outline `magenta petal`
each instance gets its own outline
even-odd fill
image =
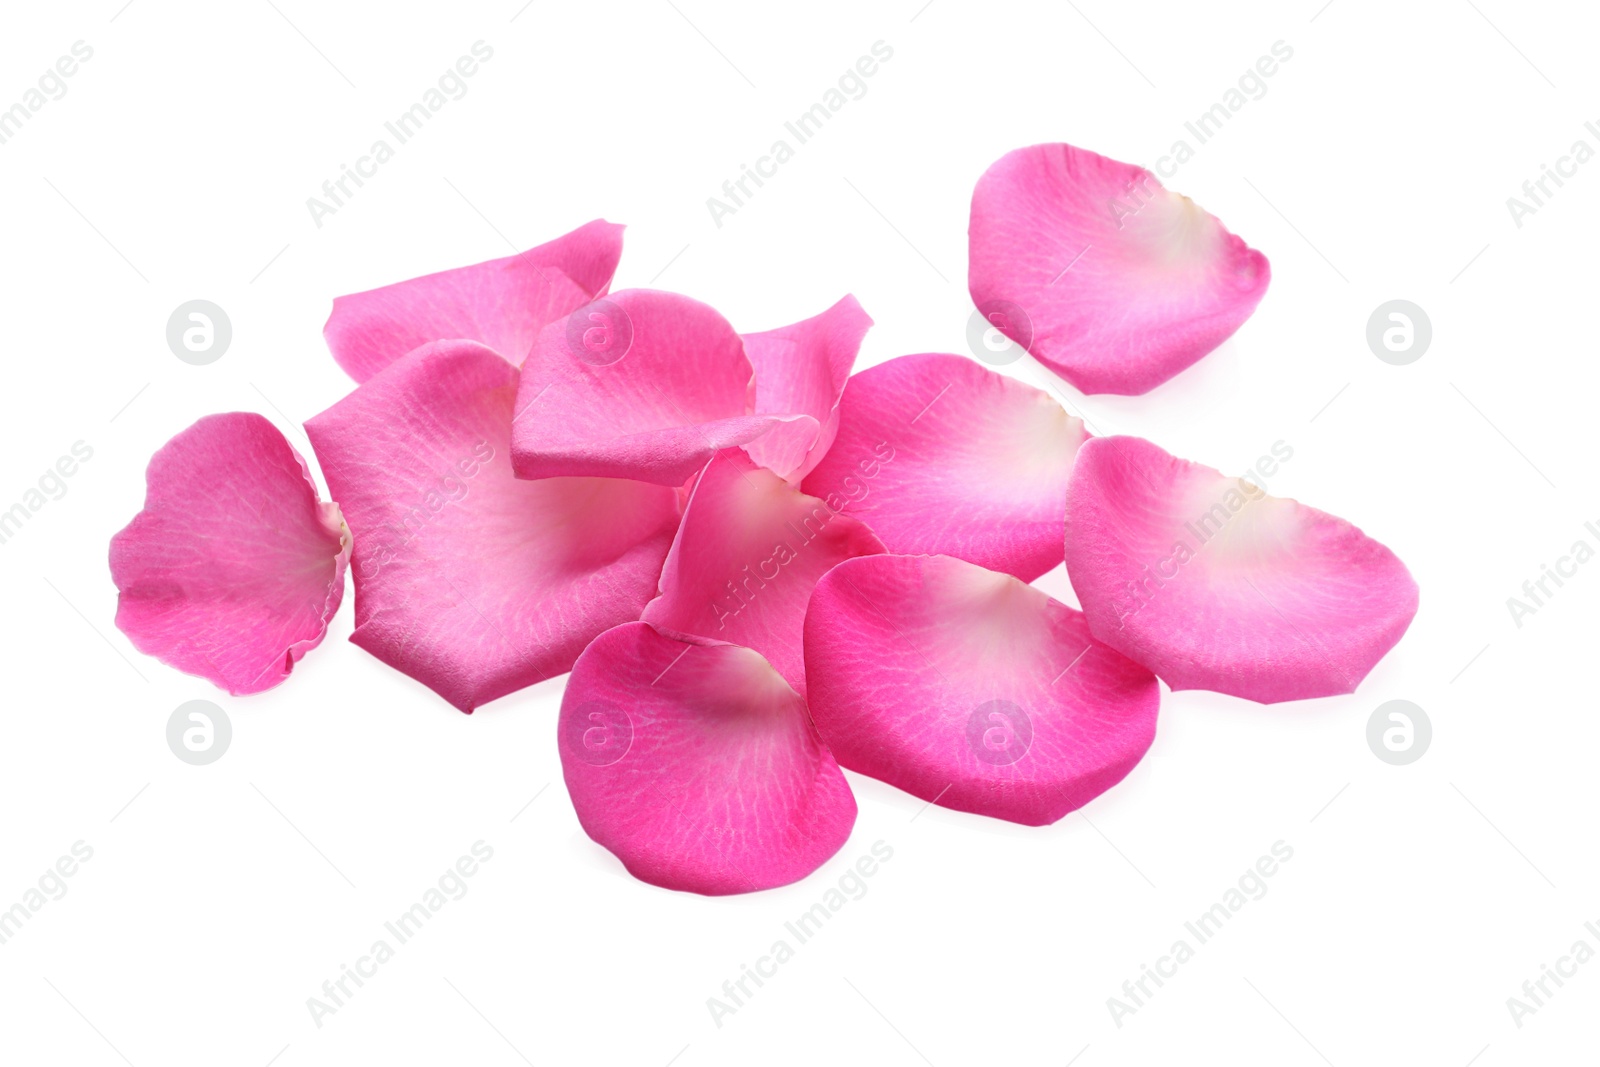
[[[832,444],[837,430],[839,401],[865,334],[874,323],[853,296],[848,295],[821,314],[779,329],[743,335],[745,350],[755,372],[757,414],[785,415],[797,413],[811,416],[820,428],[797,464],[788,456],[775,454],[772,434],[744,447],[757,462],[797,483],[810,472]]]
[[[950,557],[879,555],[850,560],[817,583],[805,622],[805,653],[810,711],[818,730],[844,767],[874,777],[942,806],[1032,825],[1051,824],[1120,781],[1142,757],[1154,739],[1160,687],[1150,673],[1094,639],[1082,615],[1018,580]]]
[[[842,560],[886,550],[874,533],[858,521],[830,509],[824,502],[797,490],[771,471],[758,467],[737,449],[717,455],[698,479],[660,577],[660,595],[646,607],[642,620],[664,630],[737,643],[760,652],[794,689],[804,694],[802,631],[807,604],[816,581]]]
[[[110,542],[110,567],[119,595],[116,623],[138,649],[186,673],[203,676],[235,696],[258,692],[279,684],[304,654],[319,644],[342,598],[351,540],[335,504],[321,503],[304,461],[266,418],[249,412],[207,416],[171,440],[150,460],[144,509]]]
[[[868,524],[892,553],[947,554],[1030,581],[1061,563],[1061,525],[1073,456],[1088,435],[1081,424],[1045,393],[956,355],[925,354],[900,357],[853,375],[842,398],[837,439],[803,485],[804,490]]]
[[[579,658],[566,688],[559,721],[559,746],[565,780],[581,825],[592,839],[615,854],[636,878],[667,888],[717,896],[777,887],[805,877],[838,851],[850,834],[858,809],[842,773],[810,721],[803,701],[758,654],[744,647],[699,639],[677,640],[643,623],[629,623],[600,635]]]
[[[364,382],[412,349],[436,340],[467,339],[484,343],[515,365],[520,364],[541,328],[606,292],[621,254],[623,226],[597,219],[557,239],[516,255],[422,277],[368,291],[336,298],[323,334],[336,360],[357,382]]]
[[[1149,171],[1064,144],[1043,144],[1012,151],[987,169],[974,190],[969,231],[969,290],[982,314],[1046,365],[1085,393],[1143,394],[1189,366],[1228,339],[1251,314],[1269,286],[1269,262],[1188,198],[1165,189]]]
[[[801,457],[818,432],[814,419],[804,415],[754,415],[753,372],[740,337],[717,311],[686,296],[651,290],[624,290],[578,310],[566,320],[549,324],[540,334],[524,365],[512,434],[514,466],[519,477],[533,479],[570,475],[630,478],[673,486],[682,485],[720,449],[747,444],[769,433],[784,438],[783,455]]]
[[[356,644],[432,688],[463,711],[567,670],[590,639],[613,625],[638,618],[653,591],[678,518],[675,494],[670,489],[628,481],[574,478],[525,482],[512,477],[508,439],[519,372],[489,349],[472,341],[429,344],[404,357],[305,425],[326,475],[342,500],[355,540]]]
[[[1265,703],[1350,693],[1405,632],[1418,607],[1418,587],[1399,558],[1346,521],[1291,500],[1268,496],[1255,484],[1173,456],[1140,437],[1109,437],[1090,440],[1080,452],[1068,496],[1065,550],[1068,573],[1096,637],[1158,674],[1173,690],[1209,689]]]

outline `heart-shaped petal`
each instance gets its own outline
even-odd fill
[[[586,306],[541,331],[524,365],[512,435],[514,466],[519,477],[533,479],[574,475],[628,478],[680,487],[720,449],[744,445],[768,434],[784,463],[799,463],[817,437],[819,422],[807,414],[755,415],[753,372],[741,339],[728,322],[711,307],[682,295],[650,290],[624,290]]]
[[[643,623],[630,623],[601,634],[578,659],[564,695],[558,730],[564,777],[581,825],[592,839],[615,854],[633,875],[651,884],[713,896],[779,887],[805,877],[838,851],[848,837],[856,816],[856,803],[835,760],[818,737],[801,699],[759,654],[739,646],[693,638],[676,640]]]
[[[516,255],[421,277],[336,299],[323,334],[338,364],[361,383],[417,347],[440,339],[468,339],[483,343],[515,365],[521,364],[540,328],[606,293],[621,255],[623,226],[597,219],[553,241]]]
[[[1061,524],[1073,456],[1088,435],[1081,422],[1043,392],[955,355],[925,354],[899,357],[852,376],[840,404],[840,428],[832,447],[803,484],[804,490],[870,525],[892,553],[947,554],[1030,581],[1061,563]]]
[[[449,341],[416,349],[305,425],[326,476],[342,500],[355,540],[356,644],[432,688],[463,711],[567,670],[587,643],[610,626],[637,618],[652,594],[678,519],[674,491],[638,482],[582,477],[523,482],[512,475],[508,445],[518,371],[490,349],[471,341]]]
[[[258,692],[279,684],[303,655],[320,643],[342,599],[351,540],[336,504],[321,503],[303,459],[265,417],[251,413],[229,413],[205,417],[167,443],[148,464],[145,508],[110,543],[110,568],[119,592],[116,624],[140,650],[180,670],[207,678],[235,696]]]
[[[1153,675],[1091,637],[1084,616],[1016,579],[950,557],[877,555],[846,561],[823,578],[813,593],[804,629],[809,708],[818,730],[844,767],[867,774],[941,806],[1032,825],[1053,823],[1120,781],[1144,755],[1154,736],[1160,689]]]
[[[1258,305],[1270,280],[1269,262],[1188,198],[1165,189],[1150,171],[1065,144],[1043,144],[1012,151],[986,170],[974,190],[969,231],[969,289],[978,311],[1047,366],[1085,393],[1143,394],[1194,363],[1233,334]]]
[[[807,604],[815,583],[836,564],[851,557],[886,551],[881,541],[862,523],[797,490],[771,471],[757,466],[738,449],[719,452],[697,480],[661,575],[660,595],[647,606],[642,619],[664,630],[741,644],[758,652],[799,692],[804,693],[802,630]]]
[[[1418,587],[1404,565],[1390,550],[1344,520],[1291,500],[1268,496],[1259,485],[1171,455],[1140,437],[1093,438],[1080,451],[1067,498],[1065,552],[1069,576],[1096,637],[1155,672],[1174,690],[1209,689],[1265,703],[1350,693],[1402,636],[1418,608]]]

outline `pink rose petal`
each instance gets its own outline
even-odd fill
[[[139,650],[185,672],[204,677],[235,696],[258,692],[279,684],[306,652],[319,645],[342,599],[345,570],[350,557],[350,536],[334,503],[321,503],[304,461],[267,419],[250,412],[206,416],[167,443],[148,464],[145,508],[110,543],[110,566],[119,594],[116,623]]]
[[[593,303],[544,328],[524,364],[512,434],[514,466],[519,477],[533,479],[571,475],[630,478],[673,486],[682,485],[720,449],[747,444],[767,434],[784,463],[800,463],[818,433],[818,420],[806,414],[755,415],[753,372],[740,337],[717,311],[685,296],[652,290],[625,290]]]
[[[621,254],[623,226],[597,219],[557,239],[517,255],[450,270],[335,299],[323,334],[337,362],[357,381],[362,383],[414,348],[438,339],[470,339],[486,344],[516,366],[521,363],[541,327],[606,293]]]
[[[1061,525],[1074,453],[1088,436],[1081,423],[1045,393],[956,355],[926,354],[900,357],[853,375],[843,395],[838,436],[803,485],[804,490],[868,524],[893,553],[947,554],[1030,581],[1061,563]]]
[[[579,657],[564,695],[558,731],[565,781],[581,824],[592,839],[615,854],[637,879],[671,889],[718,895],[778,887],[805,877],[838,851],[848,837],[858,809],[835,759],[819,739],[801,699],[757,653],[743,647],[700,639],[677,640],[643,623],[629,623],[602,634]]]
[[[738,449],[719,453],[697,480],[661,575],[660,594],[645,610],[643,620],[665,630],[736,643],[760,652],[796,691],[804,693],[802,630],[807,604],[816,581],[841,560],[886,550],[869,528],[788,485],[780,476],[757,466]]]
[[[797,484],[827,452],[837,432],[839,401],[865,334],[874,323],[853,296],[846,296],[821,314],[792,325],[743,336],[746,353],[756,373],[756,413],[778,415],[803,414],[815,419],[821,429],[797,465],[788,456],[775,454],[772,434],[745,445],[745,449],[756,461]]]
[[[1012,151],[989,168],[974,188],[969,233],[969,289],[982,314],[1046,365],[1085,393],[1142,394],[1191,365],[1230,337],[1252,313],[1270,282],[1269,262],[1188,198],[1165,189],[1150,171],[1065,144],[1043,144]]]
[[[818,730],[841,764],[943,806],[1031,825],[1049,824],[1088,802],[1125,777],[1153,742],[1159,698],[1155,676],[1092,638],[1082,615],[1013,578],[950,557],[877,555],[851,560],[833,569],[815,588],[804,627],[809,708]]]
[[[1110,437],[1093,439],[1081,449],[1068,495],[1065,552],[1069,576],[1096,636],[1160,676],[1173,690],[1209,689],[1265,703],[1349,693],[1401,637],[1418,608],[1418,587],[1401,561],[1350,523],[1294,501],[1266,495],[1257,485],[1172,456],[1140,437]]]
[[[508,441],[519,372],[490,349],[468,340],[430,344],[410,353],[305,425],[326,475],[341,498],[355,538],[356,644],[432,688],[463,711],[565,671],[595,634],[639,615],[652,594],[678,519],[674,491],[637,482],[581,478],[522,481],[512,477]]]

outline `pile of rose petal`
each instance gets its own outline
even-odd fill
[[[1129,437],[1094,437],[1047,394],[956,354],[909,354],[850,375],[871,319],[852,296],[796,324],[742,335],[712,307],[670,292],[611,289],[623,228],[600,220],[523,254],[336,299],[324,336],[359,388],[305,425],[335,504],[322,501],[304,461],[260,415],[208,416],[169,442],[149,464],[146,507],[111,543],[119,626],[141,650],[240,695],[276,686],[322,638],[353,571],[356,644],[465,711],[570,670],[556,732],[567,785],[582,827],[645,882],[712,895],[775,887],[805,877],[842,847],[857,811],[841,765],[943,806],[1033,825],[1053,823],[1127,776],[1153,741],[1160,687],[1208,689],[1266,703],[1349,693],[1403,634],[1417,608],[1417,587],[1399,559],[1348,522]],[[980,312],[1080,390],[1141,394],[1203,357],[1247,320],[1268,284],[1268,262],[1213,217],[1142,170],[1064,144],[1012,151],[978,181],[970,221],[970,289]],[[1027,584],[1064,561],[1082,612]]]

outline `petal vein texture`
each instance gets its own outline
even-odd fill
[[[449,339],[471,339],[492,348],[513,365],[521,364],[540,328],[606,293],[621,255],[623,226],[597,219],[553,241],[518,254],[336,298],[323,334],[337,363],[358,382],[364,382],[413,349],[430,342]]]
[[[1012,151],[990,167],[974,188],[969,229],[969,291],[981,314],[1044,364],[1084,393],[1143,394],[1191,365],[1229,338],[1252,313],[1271,280],[1268,261],[1187,197],[1165,189],[1150,171],[1065,144],[1043,144]]]
[[[1081,422],[1042,391],[985,368],[971,359],[943,353],[898,357],[852,376],[841,401],[839,431],[832,447],[802,485],[806,492],[868,524],[894,554],[947,554],[1030,581],[1061,563],[1061,529],[1067,485],[1077,449],[1088,436]]]
[[[886,551],[881,541],[862,523],[795,489],[773,472],[756,466],[740,450],[732,449],[718,454],[698,478],[661,576],[660,594],[646,609],[642,620],[666,631],[737,643],[758,651],[799,693],[804,693],[802,631],[807,604],[816,582],[835,565],[848,558]]]
[[[568,670],[585,645],[601,631],[638,617],[650,597],[677,523],[676,494],[663,487],[616,479],[566,478],[525,482],[512,477],[508,441],[519,372],[490,349],[471,341],[449,341],[417,348],[305,426],[327,477],[342,501],[355,539],[356,644],[432,688],[463,711]]]
[[[949,557],[876,555],[848,561],[827,574],[814,591],[804,627],[809,706],[818,731],[844,767],[877,778],[940,806],[1030,825],[1051,824],[1122,780],[1153,742],[1160,689],[1152,674],[1091,637],[1084,616],[1014,578]]]
[[[119,594],[116,624],[140,650],[180,670],[207,678],[235,696],[258,692],[279,684],[303,655],[321,642],[342,598],[351,544],[338,507],[320,501],[305,462],[268,420],[254,413],[229,413],[205,417],[167,443],[148,464],[145,508],[111,541],[110,566]]]
[[[1069,491],[1064,548],[1069,576],[1096,637],[1159,675],[1173,690],[1208,689],[1266,703],[1350,693],[1406,631],[1418,607],[1418,585],[1395,554],[1346,521],[1290,499],[1272,497],[1251,480],[1227,477],[1211,468],[1177,458],[1139,437],[1094,438],[1081,449]]]
[[[643,623],[630,623],[603,633],[578,659],[564,697],[558,729],[564,777],[581,825],[592,839],[615,854],[636,878],[665,888],[715,895],[749,892],[788,884],[806,876],[835,854],[848,837],[856,816],[856,803],[835,760],[821,742],[800,698],[759,654],[739,646],[700,639],[676,640]]]

